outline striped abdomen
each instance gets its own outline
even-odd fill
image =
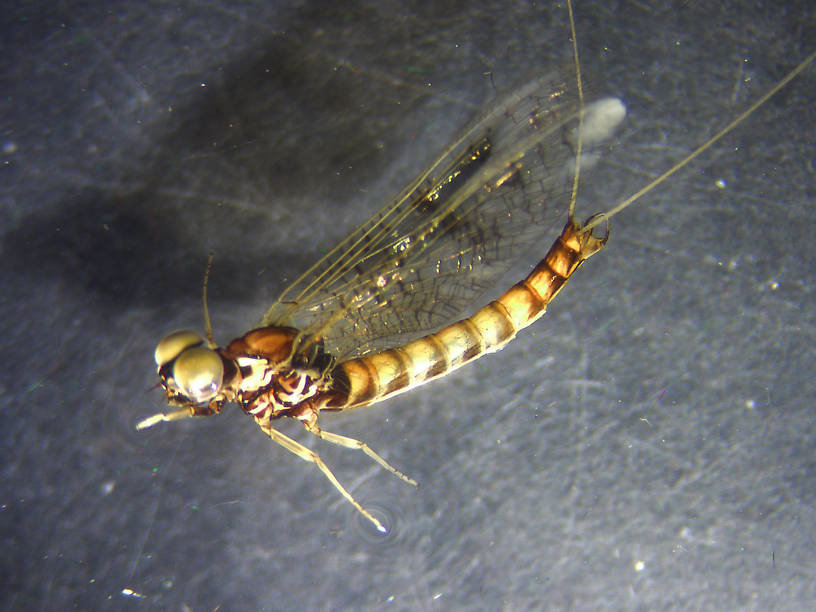
[[[526,278],[470,317],[402,346],[341,363],[336,367],[347,376],[349,384],[348,398],[340,405],[332,405],[333,410],[362,406],[391,397],[444,375],[485,354],[499,350],[514,337],[518,331],[531,324],[545,312],[547,306],[583,261],[604,247],[607,236],[600,239],[583,230],[581,225],[570,219],[545,257]]]

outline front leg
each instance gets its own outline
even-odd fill
[[[151,427],[160,422],[169,422],[191,417],[214,415],[220,413],[220,406],[215,402],[211,402],[210,404],[201,406],[191,404],[180,409],[166,413],[158,413],[142,420],[136,426],[136,430],[141,430]]]

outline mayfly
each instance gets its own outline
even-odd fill
[[[711,139],[654,181],[608,212],[580,223],[572,216],[580,171],[588,167],[625,116],[624,106],[617,98],[583,104],[579,71],[574,83],[558,75],[535,79],[493,105],[400,194],[293,283],[266,312],[258,326],[221,348],[214,342],[206,304],[206,281],[204,287],[205,337],[191,331],[173,332],[160,342],[154,354],[167,402],[179,409],[151,416],[137,424],[140,430],[160,422],[219,413],[226,403],[236,402],[272,440],[303,459],[314,463],[340,492],[363,515],[383,532],[384,526],[350,495],[318,454],[274,428],[276,419],[291,418],[300,421],[309,432],[327,441],[362,452],[407,483],[417,484],[361,441],[321,429],[318,414],[370,405],[442,376],[483,355],[500,349],[539,317],[581,264],[603,248],[609,235],[608,219],[685,165],[736,126],[814,60],[814,53],[773,89]],[[480,295],[557,220],[568,202],[567,223],[545,256],[525,278],[468,317],[463,315]],[[607,222],[605,234],[597,236],[593,228]]]

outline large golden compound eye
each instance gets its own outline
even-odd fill
[[[203,344],[203,338],[195,332],[187,330],[180,330],[172,333],[164,337],[157,346],[154,356],[157,366],[162,367],[177,357],[186,349]]]
[[[185,396],[197,404],[209,401],[217,395],[223,380],[224,370],[223,361],[217,352],[205,347],[197,346],[185,350],[175,359],[172,375],[176,385]]]

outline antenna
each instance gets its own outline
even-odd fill
[[[210,272],[214,257],[214,255],[211,251],[208,256],[208,260],[205,271],[202,294],[205,325],[205,334],[209,347],[213,349],[218,347],[214,342],[211,321],[208,308],[207,297],[208,281]]]

